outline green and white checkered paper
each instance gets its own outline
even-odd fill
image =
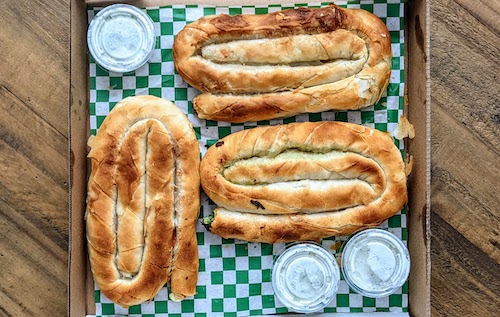
[[[393,132],[403,111],[404,103],[404,0],[335,1],[339,6],[364,9],[374,13],[384,21],[390,30],[393,54],[391,79],[387,92],[376,105],[357,111],[331,111],[314,114],[305,114],[286,119],[238,124],[201,120],[193,113],[192,100],[199,92],[185,83],[175,70],[172,58],[172,46],[174,37],[186,24],[206,15],[225,13],[230,14],[262,14],[300,6],[317,7],[329,5],[326,3],[231,7],[217,7],[193,5],[179,5],[142,9],[154,20],[157,39],[157,45],[150,62],[131,74],[109,73],[98,66],[91,57],[90,64],[90,122],[91,134],[95,133],[106,116],[117,102],[128,96],[149,94],[171,100],[186,113],[193,124],[202,154],[219,139],[231,133],[256,126],[305,121],[346,121],[369,126],[380,130]],[[273,245],[223,239],[208,232],[199,222],[197,232],[200,260],[199,282],[196,296],[178,303],[168,300],[168,286],[162,288],[153,301],[125,309],[114,304],[95,287],[96,316],[124,315],[146,317],[155,316],[185,317],[220,316],[245,316],[286,313],[287,309],[274,297],[271,282],[271,273],[275,256],[284,248],[284,244]],[[336,298],[323,312],[408,312],[408,288],[406,284],[394,294],[384,298],[372,299],[356,294],[342,279]],[[407,241],[406,211],[404,210],[380,225],[404,240]],[[323,239],[322,244],[334,254],[345,237]],[[202,193],[202,209],[200,217],[209,216],[215,206]],[[88,8],[89,23],[100,8]],[[403,152],[403,145],[396,140],[396,144]]]

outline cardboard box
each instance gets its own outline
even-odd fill
[[[414,158],[413,170],[409,178],[408,245],[411,257],[411,271],[409,281],[409,314],[415,317],[430,316],[430,226],[429,222],[430,210],[430,100],[429,55],[429,5],[427,0],[412,0],[406,3],[406,59],[406,84],[408,100],[407,117],[415,125],[416,137],[408,142],[407,150]],[[71,15],[70,104],[69,111],[70,133],[70,228],[68,312],[70,317],[81,317],[95,312],[93,282],[86,253],[86,241],[84,220],[87,174],[87,147],[86,142],[89,135],[89,114],[88,57],[86,41],[87,21],[87,4],[100,5],[118,2],[131,3],[140,7],[186,3],[186,1],[146,0],[131,1],[91,0],[71,0]],[[190,0],[189,3],[220,5],[228,4],[235,5],[246,1],[208,0],[202,1]],[[291,1],[276,0],[272,1],[259,0],[246,2],[253,4],[291,3]]]

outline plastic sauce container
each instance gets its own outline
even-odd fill
[[[156,38],[154,34],[154,24],[151,18],[145,13],[134,6],[122,4],[114,4],[106,7],[97,13],[90,23],[87,35],[88,46],[90,52],[98,64],[103,68],[111,72],[124,73],[131,72],[142,66],[150,59],[156,44]]]
[[[340,278],[340,271],[334,256],[321,246],[314,243],[299,243],[290,246],[279,256],[274,265],[272,275],[272,285],[277,299],[291,311],[302,313],[309,313],[316,312],[323,309],[333,300],[338,289],[338,285]]]
[[[410,269],[410,259],[408,250],[401,240],[390,232],[379,229],[368,229],[356,234],[345,243],[342,254],[342,272],[346,281],[351,288],[361,295],[368,297],[376,298],[388,296],[396,291],[404,284],[408,277]]]

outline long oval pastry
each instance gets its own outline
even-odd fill
[[[180,300],[195,293],[198,274],[198,254],[195,228],[199,210],[199,147],[192,126],[182,111],[169,101],[151,96],[128,97],[117,104],[103,122],[96,136],[89,139],[91,166],[91,173],[88,185],[88,202],[86,214],[87,236],[90,262],[94,278],[102,292],[112,301],[125,307],[151,300],[166,282],[170,281],[171,299]]]
[[[307,122],[250,129],[231,134],[210,147],[202,160],[200,170],[202,187],[209,197],[218,205],[213,216],[203,219],[211,232],[226,238],[233,238],[250,241],[273,243],[286,241],[315,240],[330,236],[348,234],[362,227],[374,226],[398,212],[407,201],[406,177],[400,152],[394,144],[390,135],[367,127],[342,122]]]
[[[319,112],[331,109],[357,109],[374,104],[379,100],[389,82],[392,56],[390,34],[385,24],[376,16],[364,10],[354,9],[344,9],[334,5],[323,8],[300,8],[259,15],[248,14],[231,16],[227,15],[206,16],[186,26],[176,37],[173,47],[173,55],[176,68],[185,81],[203,92],[193,100],[193,104],[200,118],[223,121],[238,122],[265,120],[309,112]]]

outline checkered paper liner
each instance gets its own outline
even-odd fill
[[[345,121],[364,125],[384,131],[393,132],[403,111],[404,103],[404,0],[357,0],[353,1],[335,1],[342,7],[361,8],[374,13],[386,23],[390,31],[393,55],[391,77],[387,92],[376,105],[356,111],[330,111],[312,114],[304,114],[285,119],[238,124],[201,120],[194,113],[191,101],[199,92],[184,82],[174,69],[172,50],[174,36],[187,24],[205,15],[220,14],[262,14],[300,6],[314,7],[327,6],[328,2],[303,4],[224,7],[193,5],[177,5],[142,9],[154,20],[157,45],[150,62],[133,73],[124,74],[108,72],[99,67],[91,56],[90,63],[90,133],[95,134],[105,117],[117,102],[128,96],[149,94],[171,100],[186,113],[194,127],[202,155],[219,139],[231,133],[257,126],[306,121]],[[147,317],[151,316],[192,317],[213,316],[249,316],[285,313],[289,311],[274,296],[271,281],[273,261],[278,253],[284,248],[284,244],[261,244],[221,238],[210,233],[198,221],[197,232],[199,251],[199,279],[196,295],[179,303],[168,300],[168,286],[163,287],[153,301],[125,309],[111,302],[95,286],[96,316],[125,315]],[[376,299],[364,297],[351,290],[342,277],[336,297],[323,312],[408,312],[408,288],[407,283],[393,295]],[[407,242],[406,210],[403,210],[380,225]],[[322,240],[322,245],[336,255],[345,237],[335,237]],[[215,206],[202,192],[202,204],[200,218],[210,215]],[[89,23],[100,8],[88,8]],[[403,144],[395,139],[395,144],[403,151]]]

